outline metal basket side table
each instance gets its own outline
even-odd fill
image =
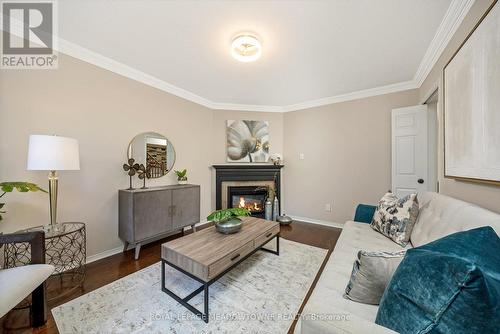
[[[80,222],[68,222],[59,224],[59,230],[50,230],[45,232],[46,259],[46,263],[54,265],[55,269],[54,273],[47,281],[47,300],[52,301],[63,297],[83,287],[85,275],[86,247],[86,235],[85,224]],[[4,262],[5,268],[9,268],[29,264],[30,262],[30,247],[28,243],[21,243],[17,244],[8,244],[4,245]],[[44,230],[44,225],[18,231],[25,232]]]

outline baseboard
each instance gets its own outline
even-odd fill
[[[96,255],[87,256],[86,260],[86,264],[108,257],[122,252],[123,250],[123,246],[121,246],[108,250],[95,254]]]
[[[89,256],[87,256],[86,260],[86,264],[114,255],[115,255],[122,252],[123,250],[123,246],[120,246],[115,248],[108,250]],[[197,227],[204,225],[208,223],[206,219],[194,225]],[[191,229],[191,225],[185,229],[187,230]],[[163,235],[160,239],[165,237]],[[155,240],[150,240],[153,241]]]
[[[320,220],[304,217],[302,217],[290,215],[290,217],[294,220],[300,221],[302,222],[309,223],[326,226],[331,227],[339,228],[342,229],[344,225],[336,222]]]

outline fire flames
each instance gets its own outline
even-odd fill
[[[246,201],[244,197],[240,197],[239,204],[238,208],[244,208],[252,212],[261,211],[262,211],[262,207],[258,202],[248,203]]]

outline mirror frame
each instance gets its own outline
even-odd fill
[[[173,156],[173,162],[171,167],[166,173],[159,177],[150,178],[153,179],[159,179],[167,175],[172,171],[173,171],[176,161],[176,151],[174,146],[172,142],[165,136],[160,133],[153,131],[145,131],[147,132],[142,132],[134,136],[130,141],[128,145],[126,155],[127,155],[127,159],[134,158],[131,153],[132,144],[137,137],[142,135],[149,134],[155,134],[159,136],[162,136],[167,142],[167,148],[169,143],[170,144],[172,148]]]

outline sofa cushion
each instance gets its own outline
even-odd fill
[[[54,266],[45,264],[36,264],[0,270],[0,294],[1,298],[0,309],[0,318],[13,308],[49,277],[54,272]]]
[[[387,286],[395,271],[405,255],[405,250],[394,252],[379,251],[375,252],[359,251],[354,262],[350,280],[345,291],[344,297],[354,301],[369,304],[378,305]]]
[[[423,246],[408,250],[406,255],[394,275],[383,296],[377,316],[376,323],[402,333],[497,333],[500,323],[500,239],[491,227],[482,227],[464,232],[458,232]]]
[[[359,204],[356,209],[355,214],[354,221],[359,222],[366,223],[370,224],[372,221],[374,215],[377,208],[376,206],[364,204]]]
[[[463,231],[483,226],[491,226],[500,236],[500,215],[472,204],[443,195],[431,192],[427,192],[419,194],[419,198],[420,208],[417,221],[412,231],[410,240],[413,246],[417,247],[456,232]]]
[[[409,241],[412,229],[417,219],[419,207],[418,203],[417,194],[411,194],[400,199],[392,193],[386,193],[380,201],[375,212],[371,225],[373,229],[381,233],[400,245],[404,247]]]
[[[368,224],[349,221],[345,223],[341,234],[332,253],[329,258],[319,279],[302,313],[304,315],[299,321],[299,329],[295,332],[300,332],[300,328],[308,329],[302,333],[320,333],[327,332],[324,328],[329,328],[335,332],[351,332],[352,326],[359,328],[378,328],[377,332],[390,332],[389,330],[374,324],[378,306],[353,302],[343,297],[345,288],[349,281],[353,263],[359,250],[374,251],[382,250],[397,251],[404,249],[381,234],[374,231]],[[335,318],[318,321],[308,315],[335,314],[348,316],[350,321]]]

